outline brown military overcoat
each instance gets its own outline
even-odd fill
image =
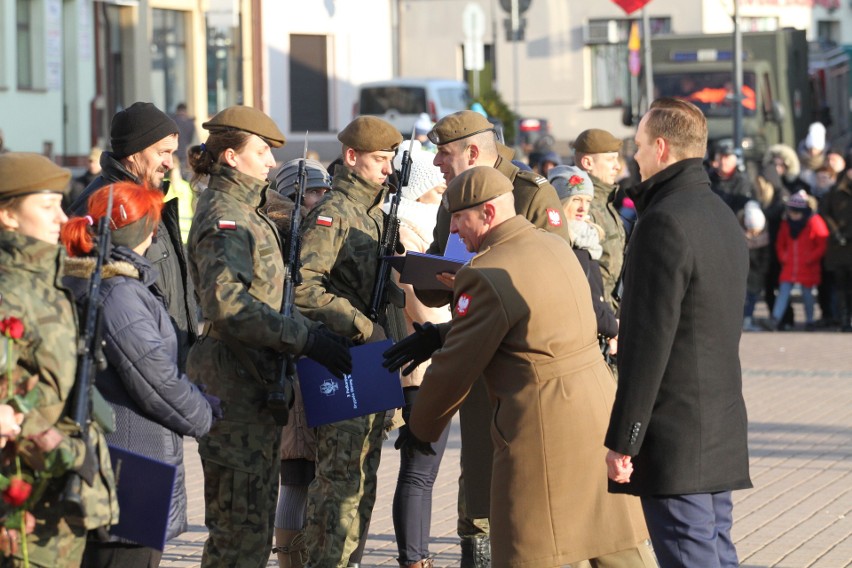
[[[492,407],[493,475],[491,487],[491,541],[493,566],[559,566],[635,547],[647,534],[638,499],[619,499],[607,493],[607,482],[603,465],[606,451],[602,444],[615,392],[614,383],[598,348],[595,317],[586,278],[567,241],[539,230],[518,215],[497,226],[486,236],[479,254],[456,274],[452,323],[442,348],[435,353],[412,411],[410,430],[421,439],[435,442],[480,375],[484,377]]]

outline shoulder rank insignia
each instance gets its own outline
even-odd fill
[[[333,224],[333,217],[322,215],[317,216],[316,224],[322,226],[327,227],[331,227]]]
[[[236,222],[232,220],[226,220],[222,219],[224,220],[219,220],[217,225],[219,230],[236,230],[237,226]]]
[[[535,183],[540,186],[545,183],[547,183],[547,179],[541,175],[537,175],[534,179]]]

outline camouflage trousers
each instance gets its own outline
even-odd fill
[[[380,461],[384,420],[383,412],[319,427],[316,434],[317,450],[316,476],[309,487],[305,536],[309,567],[314,568],[331,568],[346,567],[350,556],[356,549],[371,516],[376,497],[377,473]]]
[[[75,568],[80,566],[86,543],[86,529],[81,526],[68,524],[64,518],[60,517],[51,518],[46,522],[38,517],[35,532],[29,535],[27,541],[29,566],[43,568]],[[17,568],[24,565],[20,544],[17,555],[13,558],[1,558],[0,567],[5,568]]]
[[[207,568],[230,566],[266,568],[270,556],[274,530],[273,526],[277,500],[280,461],[278,456],[281,428],[273,423],[263,424],[247,424],[224,420],[217,423],[207,436],[198,441],[204,475],[205,521],[209,534],[204,548],[201,566]]]

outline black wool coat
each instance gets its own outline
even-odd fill
[[[687,159],[674,164],[633,188],[639,218],[627,250],[619,335],[618,386],[605,444],[608,448],[633,457],[634,470],[629,484],[610,483],[610,491],[644,496],[706,493],[750,487],[747,441],[747,421],[738,351],[749,259],[743,233],[731,209],[713,193],[700,159]]]

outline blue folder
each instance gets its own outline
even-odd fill
[[[110,445],[109,451],[116,482],[120,522],[110,528],[110,534],[135,542],[141,545],[163,551],[166,543],[166,534],[176,475],[176,467],[142,455]]]
[[[310,359],[304,358],[298,362],[299,383],[305,408],[308,427],[315,427],[348,419],[384,411],[403,406],[404,402],[399,374],[390,372],[382,366],[382,353],[394,343],[390,340],[352,347],[353,372],[342,380],[336,378],[323,366]]]
[[[457,233],[451,233],[448,238],[443,257],[457,260],[466,263],[477,254],[473,252],[469,252]]]

